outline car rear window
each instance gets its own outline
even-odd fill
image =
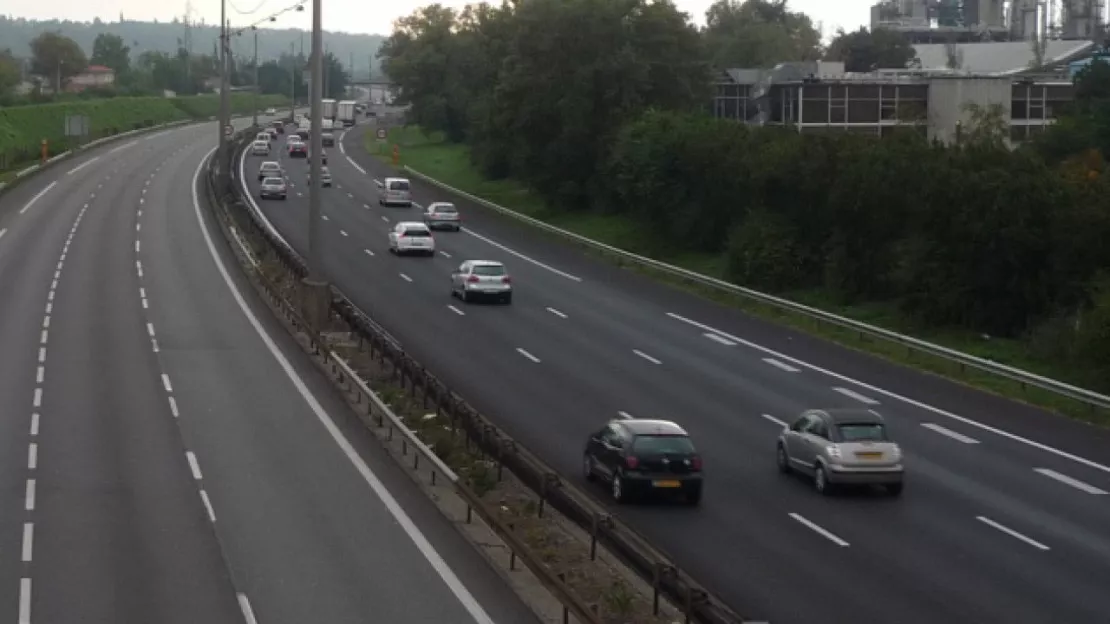
[[[263,163],[261,167],[264,170],[277,170],[281,167],[276,163]]]
[[[844,442],[869,441],[884,441],[888,440],[885,428],[882,424],[874,423],[841,423],[837,428],[841,438]]]
[[[475,265],[472,271],[474,275],[496,276],[503,275],[505,271],[503,266],[495,265]]]
[[[696,450],[688,437],[677,435],[642,435],[635,438],[632,449],[634,453],[643,454],[692,454]]]
[[[456,213],[457,211],[456,207],[449,204],[445,204],[434,207],[435,213]]]
[[[281,185],[283,182],[283,180],[279,178],[268,177],[263,180],[263,185]]]
[[[408,237],[430,237],[430,231],[423,229],[407,229],[404,234]]]
[[[410,190],[410,186],[409,182],[405,181],[391,181],[389,185],[389,190],[398,191],[406,191]]]

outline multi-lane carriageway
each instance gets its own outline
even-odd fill
[[[402,472],[337,417],[347,409],[263,305],[258,306],[195,196],[195,175],[216,140],[216,125],[204,124],[133,138],[95,149],[29,179],[0,198],[0,620],[25,624],[226,624],[536,622],[535,618]]]
[[[1110,597],[1104,590],[1110,569],[1110,434],[773,326],[610,265],[414,179],[416,204],[448,200],[459,206],[466,226],[461,233],[436,233],[438,253],[434,258],[396,258],[387,252],[387,230],[399,220],[419,220],[419,208],[380,208],[374,182],[394,172],[362,150],[364,126],[346,132],[329,160],[336,186],[324,190],[323,224],[328,276],[404,344],[406,349],[520,441],[580,484],[582,449],[586,435],[613,417],[662,417],[677,420],[691,431],[705,456],[708,482],[701,509],[652,505],[622,508],[618,512],[741,612],[780,623],[881,621],[907,624],[944,622],[1107,622]],[[803,481],[777,474],[773,444],[782,424],[807,407],[863,406],[881,411],[907,454],[907,490],[899,500],[861,494],[821,498]],[[449,272],[464,259],[504,260],[514,277],[515,297],[513,306],[465,305],[449,297]],[[288,201],[257,201],[265,216],[292,245],[304,252],[307,214],[306,163],[286,162],[292,187]],[[254,197],[258,158],[246,157],[242,165]]]

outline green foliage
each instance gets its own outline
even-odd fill
[[[130,68],[130,48],[124,44],[123,39],[117,35],[102,33],[97,35],[92,48],[91,64],[106,66],[114,70],[117,76],[122,76],[127,73]]]
[[[134,129],[186,119],[202,119],[217,115],[219,107],[219,97],[210,95],[173,98],[156,98],[152,97],[95,99],[38,105],[0,108],[0,170],[23,164],[35,159],[40,152],[41,141],[45,139],[49,142],[51,154],[63,151],[68,144],[64,127],[66,115],[88,115],[90,124],[90,140]],[[249,112],[252,105],[252,97],[235,93],[232,98],[232,109],[236,114]],[[261,107],[287,105],[288,99],[280,96],[264,96],[257,99]]]
[[[31,60],[31,68],[32,72],[56,81],[59,79],[64,80],[84,70],[88,65],[85,53],[73,40],[55,32],[44,32],[36,37],[30,42]]]
[[[934,334],[1012,338],[1013,351],[1069,368],[1072,380],[1108,389],[1110,376],[1084,373],[1110,370],[1110,282],[1097,279],[1110,264],[1110,65],[1094,64],[1078,78],[1078,100],[1061,122],[1027,147],[1010,150],[1004,109],[972,106],[954,145],[932,144],[914,132],[894,132],[882,138],[852,133],[799,133],[796,129],[749,126],[705,115],[708,59],[732,67],[815,57],[809,18],[789,11],[784,2],[723,0],[711,8],[707,28],[697,33],[669,3],[632,0],[531,0],[498,6],[474,6],[458,11],[433,4],[402,20],[382,48],[383,67],[399,85],[412,122],[456,145],[402,147],[402,159],[428,174],[550,222],[605,233],[607,241],[656,257],[696,262],[741,285],[848,309],[881,309],[895,329]],[[843,33],[829,52],[859,70],[905,65],[913,52],[893,33]],[[475,169],[466,171],[459,161],[468,152]],[[413,152],[426,154],[426,162],[411,161]]]
[[[827,60],[844,62],[846,72],[869,72],[879,69],[903,69],[916,58],[916,53],[904,34],[890,29],[878,29],[871,31],[861,26],[857,31],[847,32],[840,30],[830,44],[824,55]]]

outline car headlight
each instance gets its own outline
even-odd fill
[[[837,460],[841,459],[842,455],[841,450],[838,446],[834,445],[827,445],[826,448],[826,453],[829,458]]]
[[[890,454],[892,460],[896,461],[900,461],[903,455],[900,446],[896,444],[893,444],[891,450]]]

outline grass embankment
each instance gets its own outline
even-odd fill
[[[644,234],[634,221],[619,215],[601,215],[555,210],[523,185],[512,180],[488,181],[472,166],[467,146],[447,143],[438,133],[427,136],[417,127],[391,128],[388,143],[378,143],[371,132],[366,135],[366,149],[381,158],[390,161],[392,145],[399,145],[401,163],[459,189],[556,226],[604,243],[724,280],[725,255],[693,254],[661,256],[647,252]],[[866,336],[747,299],[684,283],[682,287],[764,318],[863,351],[925,371],[935,373],[981,389],[1029,403],[1089,422],[1110,425],[1110,412],[1093,409],[1050,392],[1022,386],[1006,379],[961,367],[949,361]],[[914,327],[897,309],[895,303],[881,302],[845,306],[837,303],[829,294],[818,290],[785,293],[783,297],[842,316],[916,337],[966,353],[1101,392],[1110,391],[1110,380],[1091,379],[1090,372],[1037,356],[1021,340],[988,338],[966,331]],[[677,284],[673,278],[653,271],[655,277]]]
[[[42,105],[7,107],[0,110],[0,181],[5,181],[17,171],[39,161],[42,139],[48,140],[49,155],[60,153],[74,145],[65,135],[65,120],[67,115],[85,115],[89,117],[90,133],[85,142],[140,128],[184,120],[207,118],[218,114],[219,98],[216,94],[172,98],[156,97],[122,97],[51,103]],[[250,95],[234,94],[231,99],[232,113],[250,113],[254,101]],[[287,106],[288,98],[281,96],[260,96],[257,103],[262,107]]]

